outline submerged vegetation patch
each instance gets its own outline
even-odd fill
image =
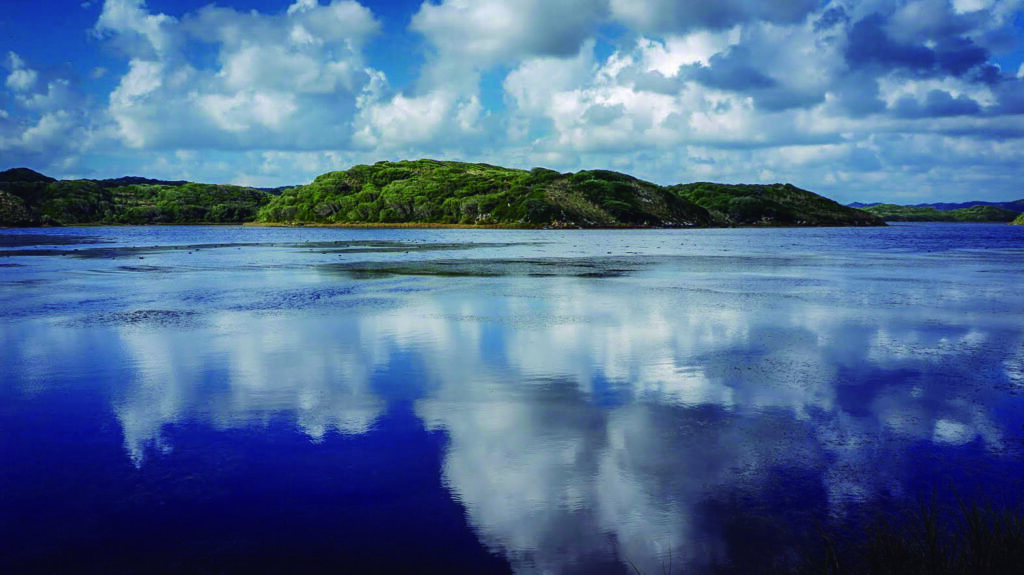
[[[16,248],[23,247],[73,245],[90,244],[97,244],[109,242],[109,240],[95,236],[68,236],[38,233],[0,233],[0,248]]]
[[[766,573],[827,574],[842,575],[951,575],[1016,573],[1024,563],[1024,509],[1019,505],[997,503],[985,498],[969,501],[958,499],[953,504],[941,504],[934,501],[924,503],[915,509],[905,509],[898,513],[877,512],[852,529],[838,525],[819,527],[812,539],[792,556],[784,559],[776,557],[771,567],[760,571]]]
[[[69,327],[112,326],[131,326],[151,328],[155,327],[162,328],[172,327],[177,328],[196,327],[201,316],[200,312],[189,310],[143,309],[137,310],[99,313],[74,318],[64,324]]]
[[[143,258],[148,255],[176,252],[185,252],[189,254],[219,249],[260,248],[274,248],[313,252],[322,254],[403,253],[471,250],[475,249],[508,247],[521,244],[502,242],[443,242],[370,240],[302,242],[254,242],[212,243],[158,246],[108,246],[73,248],[58,248],[61,244],[76,245],[75,241],[66,241],[62,239],[45,243],[53,247],[25,249],[0,249],[0,257],[27,256],[39,257],[65,256],[84,259],[114,259],[134,257]],[[28,243],[23,247],[31,247],[40,244]]]
[[[366,262],[327,264],[321,268],[329,272],[359,279],[368,279],[395,276],[481,277],[521,276],[526,277],[564,277],[603,278],[624,276],[651,265],[637,259],[615,258],[550,258],[546,259],[490,259],[468,260],[440,260],[409,262]]]

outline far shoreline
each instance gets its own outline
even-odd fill
[[[166,227],[180,226],[195,227],[207,226],[216,227],[286,228],[331,228],[354,229],[465,229],[498,230],[580,231],[591,230],[699,230],[732,229],[802,229],[825,228],[878,228],[889,227],[891,223],[958,224],[981,224],[1002,222],[887,222],[881,225],[817,224],[808,225],[790,224],[757,224],[722,226],[627,226],[598,226],[546,225],[537,226],[521,224],[477,224],[402,222],[358,222],[336,223],[298,222],[189,222],[185,223],[158,223],[136,224],[108,223],[79,223],[45,226],[0,226],[0,230],[13,230],[24,229],[45,230],[67,228],[93,228],[100,227],[123,228]]]

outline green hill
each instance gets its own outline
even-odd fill
[[[1018,215],[1011,223],[1015,225],[1024,225],[1024,213]]]
[[[706,226],[713,223],[705,210],[670,193],[663,187],[619,173],[599,170],[565,174],[541,168],[526,171],[481,164],[419,160],[358,165],[347,170],[321,175],[310,184],[287,190],[260,211],[258,222],[327,223],[401,223],[597,227],[632,226]]]
[[[916,222],[1000,222],[1004,223],[1013,221],[1018,216],[1018,212],[989,205],[978,205],[967,208],[948,210],[938,210],[932,207],[905,206],[890,204],[879,204],[861,208],[862,210],[875,215],[887,221]]]
[[[885,225],[877,218],[856,209],[844,206],[832,200],[788,184],[756,185],[739,184],[735,185],[699,182],[672,186],[667,189],[707,209],[719,225],[809,225],[842,226],[870,226]]]
[[[665,187],[616,172],[601,170],[562,173],[542,168],[521,171],[487,164],[424,160],[357,165],[347,170],[323,174],[307,185],[274,190],[129,177],[112,180],[54,180],[25,168],[0,172],[0,225],[212,223],[350,224],[495,225],[518,227],[696,227],[750,225],[885,225],[873,216],[787,184],[761,185],[731,185],[700,183]]]
[[[55,180],[24,168],[0,172],[0,225],[13,226],[85,224],[228,223],[253,222],[259,209],[268,203],[272,195],[266,191],[234,186],[151,180],[140,178],[120,178],[116,180]]]
[[[704,184],[664,187],[620,173],[601,170],[561,173],[541,168],[525,171],[480,164],[420,160],[399,162],[380,162],[322,175],[311,184],[286,191],[261,210],[257,221],[272,223],[392,223],[594,227],[640,226],[723,226],[749,224],[810,225],[885,225],[879,219],[789,185],[759,186],[727,186]],[[742,189],[743,217],[732,217],[729,211],[713,211],[690,195],[690,187]],[[764,196],[752,202],[745,199],[753,195]]]
[[[56,181],[56,180],[27,168],[15,168],[0,172],[0,183],[47,183]]]

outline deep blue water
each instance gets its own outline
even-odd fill
[[[173,227],[0,230],[0,573],[521,572],[646,572],[719,563],[788,546],[809,525],[841,523],[870,509],[895,509],[933,495],[1019,500],[1024,474],[1024,227],[927,223],[884,228],[594,231],[378,230]]]

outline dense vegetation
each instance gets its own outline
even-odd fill
[[[713,184],[663,187],[617,172],[598,170],[564,174],[541,168],[525,171],[480,164],[421,160],[356,166],[348,170],[322,175],[311,184],[288,190],[260,211],[259,222],[298,223],[403,223],[595,227],[636,226],[724,226],[742,224],[821,225],[883,225],[878,219],[789,185],[759,186],[724,186]],[[691,197],[692,186],[717,187],[744,191],[731,209],[703,203],[705,196]]]
[[[448,224],[597,227],[604,226],[706,226],[712,223],[706,211],[656,185],[619,173],[599,170],[565,174],[541,168],[525,171],[480,164],[420,160],[355,166],[349,170],[324,174],[311,183],[285,192],[260,211],[259,222],[353,223],[427,223]]]
[[[1008,210],[1018,213],[1024,212],[1024,199],[1018,199],[1020,200],[995,202],[985,201],[973,201],[953,203],[949,202],[921,203],[912,205],[909,207],[926,208],[933,208],[940,211],[947,211],[968,208],[976,206],[991,206]],[[848,204],[849,207],[864,208],[882,205],[882,202],[865,203],[857,202]]]
[[[26,169],[18,169],[0,173],[0,225],[121,224],[198,223],[242,223],[254,220],[260,207],[268,203],[272,195],[265,191],[234,186],[202,184],[179,181],[170,182],[140,178],[121,178],[113,180],[74,180],[58,181]]]
[[[879,204],[861,208],[862,210],[875,215],[887,221],[924,222],[1012,222],[1020,213],[991,205],[976,205],[971,207],[951,210],[941,210],[931,207],[905,206],[890,204]]]
[[[841,205],[834,201],[788,184],[758,185],[734,185],[700,182],[673,186],[667,189],[707,209],[719,225],[827,225],[848,226],[885,225],[878,218],[858,210]]]
[[[1024,212],[1016,217],[1012,223],[1011,221],[1012,224],[1019,225],[1024,225]]]
[[[985,499],[968,501],[958,498],[955,504],[941,504],[935,501],[923,502],[916,508],[904,508],[895,513],[878,510],[858,522],[841,521],[816,527],[813,538],[789,554],[769,549],[741,565],[734,565],[717,571],[729,573],[867,575],[952,575],[1017,573],[1024,564],[1024,508],[1018,505],[997,504]]]
[[[112,180],[55,180],[24,168],[0,172],[0,225],[228,223],[342,224],[491,225],[531,227],[655,227],[761,225],[885,225],[878,218],[790,185],[729,185],[701,183],[664,187],[613,171],[592,170],[566,174],[538,167],[528,171],[481,164],[426,160],[366,164],[319,176],[310,184],[280,191],[131,177]]]

